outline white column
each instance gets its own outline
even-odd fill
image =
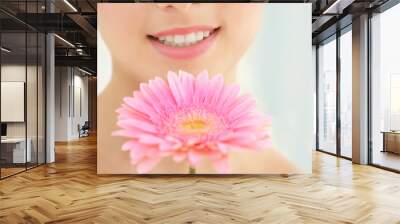
[[[73,80],[72,73],[72,68],[64,66],[59,66],[55,68],[55,103],[55,141],[68,141],[72,139],[71,129],[72,117],[72,106],[71,108],[72,100],[72,78]]]
[[[46,103],[47,103],[46,110],[46,152],[46,163],[51,163],[55,161],[55,147],[54,143],[55,129],[55,49],[54,34],[47,34],[46,39],[46,61],[47,65],[46,70]]]
[[[352,159],[354,163],[363,164],[368,164],[368,15],[365,14],[353,20],[352,29],[353,34],[352,35],[352,71],[353,75],[352,84],[352,92],[353,96],[352,103]]]

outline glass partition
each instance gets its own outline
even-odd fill
[[[371,98],[371,131],[372,148],[370,158],[372,164],[395,170],[400,171],[400,65],[399,61],[400,43],[400,34],[399,30],[400,14],[400,3],[384,12],[373,16],[371,20],[372,48]]]
[[[37,101],[38,102],[37,109],[37,127],[38,131],[37,136],[37,161],[39,165],[45,163],[46,159],[46,153],[45,148],[46,150],[45,137],[45,113],[46,115],[45,108],[46,104],[45,103],[46,95],[45,97],[46,92],[45,90],[46,86],[45,81],[46,81],[45,76],[45,69],[46,61],[45,63],[46,58],[45,45],[46,43],[45,34],[41,33],[38,33],[38,49],[37,80],[37,88],[38,92]]]
[[[38,149],[37,133],[38,131],[38,110],[38,104],[37,100],[38,96],[38,90],[37,86],[38,82],[38,69],[37,62],[38,64],[37,46],[38,36],[36,32],[28,32],[27,35],[27,82],[26,80],[27,86],[26,110],[27,112],[27,141],[28,143],[27,150],[30,151],[30,159],[27,164],[27,168],[33,167],[37,165]]]
[[[319,150],[325,151],[331,153],[336,153],[336,39],[334,36],[331,40],[319,45],[318,50],[318,121],[318,142]]]
[[[26,45],[26,32],[4,33],[1,34],[1,45],[2,49],[1,56],[1,121],[2,128],[1,146],[1,174],[3,178],[25,170],[26,168],[26,162],[31,162],[31,152],[29,149],[30,142],[27,143],[26,106],[26,93],[27,87],[26,83],[27,79],[27,71],[26,62],[27,58]]]
[[[0,100],[1,141],[0,148],[0,177],[1,179],[37,166],[45,162],[45,63],[46,56],[45,49],[46,40],[44,34],[14,17],[12,15],[22,16],[26,13],[39,13],[43,12],[44,1],[9,1],[5,2],[1,1],[0,6],[9,9],[15,9],[14,13],[7,14],[0,11],[0,45],[1,49],[0,66],[1,95]]]

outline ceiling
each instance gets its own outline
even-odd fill
[[[0,5],[0,19],[2,32],[15,34],[7,34],[6,38],[10,38],[16,42],[20,41],[17,32],[23,31],[27,28],[41,32],[55,32],[60,38],[56,37],[56,65],[65,65],[86,67],[95,73],[96,69],[96,52],[97,7],[97,3],[102,2],[135,2],[133,1],[93,0],[47,0],[47,6],[45,0],[1,0]],[[259,0],[253,2],[290,3],[312,3],[312,32],[314,44],[335,33],[337,28],[351,24],[352,17],[364,12],[376,8],[389,0],[289,0],[285,1],[271,0],[267,1]],[[148,0],[144,2],[152,2]]]

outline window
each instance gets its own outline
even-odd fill
[[[390,130],[400,130],[400,73],[396,73],[398,74],[390,74]]]
[[[318,127],[318,146],[320,150],[332,153],[336,153],[336,74],[336,38],[324,44],[319,45],[318,52],[318,120],[319,118]]]
[[[340,123],[340,144],[341,142],[340,152],[341,156],[352,158],[352,38],[351,25],[343,33],[340,37]]]
[[[400,6],[399,4],[379,14],[375,14],[371,19],[372,48],[371,51],[372,64],[371,79],[371,122],[372,120],[371,129],[372,147],[370,155],[370,159],[373,164],[397,170],[400,170],[400,65],[399,61],[400,43],[400,33],[398,27],[400,20]]]
[[[37,166],[41,164],[45,163],[45,60],[46,56],[45,49],[45,34],[31,27],[3,12],[0,12],[0,17],[8,23],[0,23],[0,45],[1,49],[0,66],[0,89],[1,91],[0,104],[2,135],[0,147],[0,178],[4,178]],[[46,2],[42,1],[20,2],[10,1],[0,1],[0,7],[7,6],[14,9],[18,8],[21,15],[24,13],[39,13],[43,12],[41,7]]]

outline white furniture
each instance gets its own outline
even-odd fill
[[[2,147],[6,146],[7,147],[12,147],[12,152],[13,150],[12,157],[12,163],[20,163],[31,162],[31,156],[32,158],[31,149],[32,142],[30,138],[27,138],[27,142],[26,153],[25,155],[25,138],[7,138],[5,139],[1,139],[1,141]]]
[[[8,82],[2,81],[1,84],[1,122],[24,122],[24,112],[25,86],[25,82]]]

